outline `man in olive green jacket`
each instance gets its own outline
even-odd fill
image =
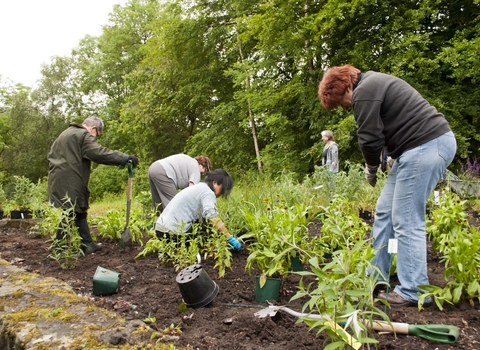
[[[89,254],[99,249],[101,245],[93,242],[87,220],[87,213],[89,206],[89,198],[90,192],[88,188],[92,161],[99,164],[125,166],[130,159],[135,167],[138,163],[138,158],[113,150],[103,147],[95,139],[102,134],[104,124],[101,118],[95,117],[89,117],[81,124],[71,123],[67,129],[61,133],[52,145],[48,155],[49,166],[48,181],[48,199],[56,208],[70,209],[74,206],[74,220],[84,245],[83,252]],[[63,223],[60,223],[57,233],[57,240],[62,240],[64,236]]]

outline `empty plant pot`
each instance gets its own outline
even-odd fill
[[[219,292],[219,287],[209,276],[199,264],[195,264],[184,269],[177,275],[176,280],[182,296],[183,300],[188,307],[195,308],[199,308],[207,305],[212,302]]]
[[[118,292],[119,284],[119,273],[106,269],[102,267],[98,266],[93,278],[93,289],[92,293],[95,295],[107,295],[114,294]]]

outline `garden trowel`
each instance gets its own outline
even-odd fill
[[[132,161],[128,161],[128,176],[127,195],[126,218],[126,222],[125,227],[121,235],[120,245],[122,248],[126,248],[124,247],[131,242],[131,237],[130,228],[128,227],[129,223],[129,219],[131,206],[132,193],[133,181],[134,170],[133,166]]]
[[[435,324],[419,325],[413,325],[405,323],[378,321],[374,321],[373,324],[369,322],[364,322],[367,327],[377,331],[390,332],[394,332],[398,334],[403,334],[414,335],[432,341],[451,344],[456,342],[459,336],[459,331],[456,326]],[[277,311],[284,311],[295,317],[301,317],[313,320],[324,319],[326,318],[321,315],[302,313],[292,310],[284,306],[270,306],[255,313],[255,316],[260,318],[276,316]]]

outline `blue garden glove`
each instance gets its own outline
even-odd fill
[[[230,235],[230,236],[227,240],[231,247],[229,249],[237,251],[241,249],[241,243],[232,235]]]

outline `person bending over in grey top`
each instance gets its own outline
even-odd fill
[[[89,206],[89,200],[90,192],[88,188],[92,161],[99,164],[125,166],[128,161],[132,161],[133,166],[137,166],[139,158],[103,147],[96,140],[103,132],[104,124],[101,118],[92,116],[84,120],[82,124],[71,123],[68,128],[59,135],[52,145],[47,156],[49,164],[48,181],[48,199],[55,207],[67,210],[74,208],[73,214],[75,225],[77,226],[84,245],[83,252],[88,254],[100,249],[101,244],[93,242],[87,220],[87,213]],[[60,242],[64,237],[64,223],[60,223],[57,232],[56,239]],[[66,202],[66,198],[71,199]]]
[[[374,292],[379,299],[387,300],[390,305],[399,307],[419,304],[419,294],[424,292],[419,286],[428,284],[426,250],[426,202],[443,173],[455,156],[457,146],[455,137],[444,115],[428,102],[421,94],[405,81],[395,76],[373,71],[362,72],[351,65],[328,68],[319,85],[319,97],[323,106],[330,110],[341,106],[345,109],[352,109],[358,128],[358,141],[365,163],[365,176],[371,187],[376,185],[376,176],[382,150],[386,147],[387,155],[394,159],[393,165],[377,202],[372,232],[376,254],[371,262],[380,271],[378,287],[385,286],[390,272],[390,255],[388,251],[389,239],[397,239],[398,244],[397,263],[397,275],[400,282],[390,294],[377,288]],[[431,298],[425,298],[425,304],[432,304]]]
[[[328,130],[324,130],[321,134],[322,136],[322,140],[326,143],[322,155],[322,166],[326,166],[333,174],[338,174],[338,145],[334,141],[334,137],[332,131]]]
[[[188,187],[177,194],[157,219],[155,229],[158,237],[162,237],[169,233],[178,234],[187,234],[192,232],[192,225],[197,222],[201,222],[207,220],[212,226],[225,235],[227,241],[234,250],[239,250],[241,246],[240,242],[232,235],[228,231],[220,217],[217,209],[216,198],[223,196],[228,196],[234,184],[232,177],[224,169],[216,169],[206,175],[204,181],[194,186]]]
[[[177,154],[156,161],[149,166],[148,175],[152,198],[152,204],[157,212],[157,216],[163,211],[175,195],[181,190],[200,182],[201,176],[212,170],[212,164],[209,158],[205,156],[198,156],[194,158],[184,154]]]

